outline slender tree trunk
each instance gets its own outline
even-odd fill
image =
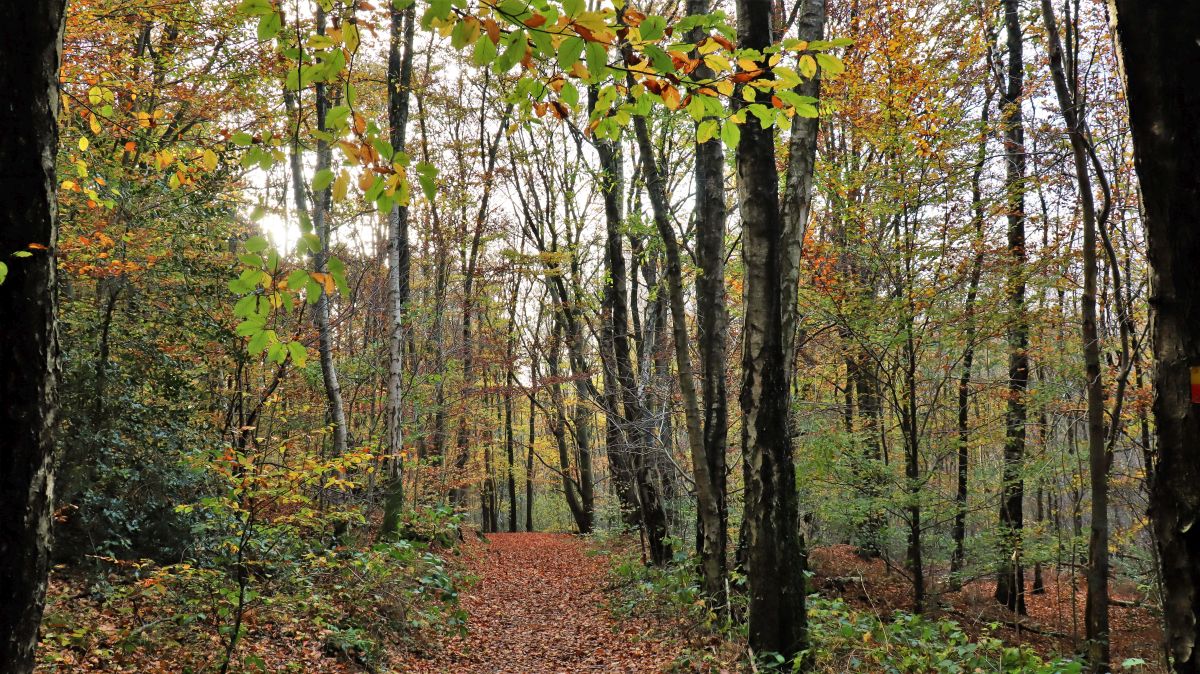
[[[1089,670],[1098,674],[1109,671],[1108,569],[1108,476],[1110,460],[1105,441],[1105,395],[1101,372],[1099,335],[1097,325],[1097,220],[1084,126],[1077,93],[1070,90],[1056,18],[1050,0],[1042,0],[1042,12],[1048,38],[1050,68],[1059,104],[1071,144],[1083,222],[1083,252],[1084,282],[1081,300],[1081,332],[1085,366],[1089,462],[1091,490],[1091,512],[1085,617],[1086,655]]]
[[[394,468],[385,506],[381,535],[386,535],[396,528],[404,499],[402,394],[403,387],[405,333],[405,316],[410,293],[410,270],[411,262],[408,237],[408,206],[395,205],[389,213],[388,251],[389,342],[388,404],[387,411],[388,451]],[[405,10],[391,9],[390,42],[387,80],[390,139],[392,147],[398,152],[406,150],[406,134],[409,117],[409,95],[413,73],[414,4],[410,4]]]
[[[562,330],[561,324],[556,324],[547,355],[547,362],[551,384],[551,394],[555,415],[553,419],[549,420],[550,429],[555,438],[559,456],[559,471],[563,486],[564,496],[579,533],[590,533],[593,525],[592,512],[583,500],[580,485],[572,478],[570,454],[566,437],[567,417],[561,390],[559,365]],[[576,431],[578,443],[581,430],[577,427]]]
[[[304,231],[311,228],[320,240],[320,249],[311,252],[314,272],[327,273],[330,242],[330,225],[328,216],[331,205],[331,187],[313,194],[313,206],[310,212],[307,201],[300,136],[303,114],[303,108],[296,93],[285,89],[285,103],[296,115],[290,158],[294,203]],[[341,391],[333,355],[333,340],[330,319],[329,297],[323,284],[314,311],[318,334],[318,349],[326,400],[328,418],[333,432],[333,450],[335,456],[342,456],[348,448],[348,432]],[[325,84],[315,84],[315,110],[317,132],[324,133],[329,103]],[[326,140],[318,139],[316,145],[316,172],[329,169],[332,157],[330,145]],[[324,35],[326,27],[326,14],[318,7],[316,14],[317,33]]]
[[[950,563],[951,585],[956,588],[961,587],[961,580],[955,575],[962,571],[965,559],[964,549],[968,503],[969,449],[970,438],[969,415],[970,389],[975,353],[977,328],[976,313],[976,301],[982,272],[984,241],[983,227],[985,218],[981,180],[987,156],[987,141],[989,136],[990,110],[993,94],[992,87],[985,84],[986,92],[980,119],[979,140],[971,179],[975,254],[973,259],[964,311],[966,324],[965,333],[966,344],[963,355],[957,393],[957,472],[954,519],[952,537],[954,546]]]
[[[644,427],[645,413],[638,397],[631,359],[628,333],[629,315],[626,266],[621,228],[623,218],[619,201],[623,174],[618,148],[608,140],[594,143],[601,161],[601,190],[605,204],[606,240],[606,258],[609,275],[605,287],[605,296],[611,328],[612,359],[624,414],[623,436],[629,446],[621,449],[631,461],[640,520],[646,535],[653,564],[663,564],[672,557],[670,547],[667,543],[667,519],[658,484],[653,478],[653,467],[648,455],[649,445]],[[596,94],[593,88],[589,94],[594,104]],[[615,448],[609,447],[610,457]]]
[[[794,120],[788,147],[787,173],[781,205],[784,228],[782,303],[784,330],[784,354],[789,392],[793,381],[800,314],[798,303],[798,293],[801,258],[812,202],[813,181],[819,126],[819,117],[807,118],[797,116]],[[826,18],[826,0],[805,0],[799,17],[797,38],[806,41],[816,41],[824,38]],[[797,94],[815,99],[820,97],[820,79],[815,78],[804,81],[795,88]]]
[[[793,453],[789,431],[783,316],[783,276],[787,246],[780,209],[773,129],[764,129],[752,122],[745,124],[735,155],[743,232],[743,263],[745,267],[742,410],[742,437],[745,473],[746,563],[749,586],[749,646],[757,653],[773,652],[791,660],[807,647],[803,544],[798,532],[798,510]],[[766,0],[737,0],[739,48],[764,50],[772,41],[772,4]]]
[[[402,399],[405,337],[405,318],[410,292],[410,270],[411,262],[408,235],[408,206],[395,205],[389,213],[388,250],[389,341],[388,405],[387,410],[388,450],[394,468],[386,499],[381,536],[396,530],[404,500]],[[388,73],[388,107],[391,145],[397,151],[405,151],[412,73],[415,5],[410,4],[405,10],[392,9]]]
[[[1200,611],[1200,527],[1193,526],[1200,515],[1196,486],[1200,481],[1200,412],[1195,385],[1200,363],[1200,280],[1194,269],[1200,254],[1200,195],[1195,176],[1195,157],[1200,156],[1200,134],[1194,114],[1200,107],[1200,53],[1195,46],[1195,27],[1200,24],[1200,3],[1109,1],[1119,40],[1119,52],[1124,70],[1137,168],[1141,184],[1148,240],[1148,256],[1152,267],[1151,300],[1156,365],[1153,373],[1156,451],[1151,488],[1150,510],[1163,570],[1166,635],[1176,673],[1200,673],[1200,625],[1195,618]]]
[[[1026,431],[1026,397],[1029,367],[1028,350],[1028,323],[1025,304],[1025,276],[1026,270],[1024,192],[1026,156],[1021,106],[1024,93],[1023,39],[1019,0],[1003,0],[1007,40],[1007,82],[1002,94],[1001,109],[1006,161],[1006,186],[1008,217],[1008,246],[1011,259],[1006,291],[1010,311],[1008,332],[1009,370],[1002,483],[999,519],[1001,542],[1000,558],[995,595],[996,600],[1018,614],[1025,614],[1025,587],[1022,557],[1024,481],[1023,477]]]
[[[508,334],[506,344],[506,375],[504,391],[504,418],[507,461],[507,481],[509,500],[508,512],[509,516],[508,529],[511,533],[518,530],[516,482],[515,475],[515,446],[513,424],[513,402],[512,398],[516,383],[514,371],[516,306],[519,288],[519,282],[514,281],[513,291],[510,300],[508,318]]]
[[[525,473],[525,531],[531,532],[535,531],[533,518],[534,490],[534,466],[536,441],[536,417],[537,407],[535,400],[537,385],[537,373],[536,358],[531,358],[532,380],[530,398],[527,439]]]
[[[0,193],[0,259],[7,267],[7,277],[0,282],[0,312],[7,325],[0,333],[0,423],[5,436],[0,442],[0,582],[0,673],[27,674],[33,671],[38,629],[44,606],[52,522],[54,451],[53,432],[57,411],[56,274],[55,249],[57,238],[55,157],[57,153],[59,100],[58,87],[64,0],[0,3],[0,81],[7,100],[0,108],[0,171],[5,181]],[[13,257],[18,250],[32,253],[27,257]]]
[[[723,484],[719,486],[710,471],[712,464],[706,454],[705,439],[701,424],[701,408],[691,361],[683,285],[680,248],[670,217],[665,181],[659,169],[644,116],[635,116],[634,123],[643,173],[646,177],[654,221],[663,243],[666,261],[665,271],[672,324],[675,359],[695,480],[698,517],[700,521],[700,561],[706,597],[712,606],[723,606],[725,593],[725,523],[723,519]],[[723,156],[718,143],[717,157]],[[698,147],[698,153],[707,151]],[[723,222],[718,226],[723,231]]]

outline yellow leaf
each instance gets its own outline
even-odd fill
[[[798,66],[801,74],[807,78],[811,78],[817,73],[817,66],[816,62],[812,56],[808,54],[800,56]]]
[[[81,137],[78,143],[79,150],[86,153],[90,143],[87,137]]]
[[[347,195],[350,178],[348,171],[343,170],[334,182],[332,191],[334,202],[344,201]]]
[[[212,171],[216,169],[218,164],[218,159],[216,154],[210,149],[206,149],[202,156],[202,161],[204,166],[207,170]]]
[[[704,62],[713,70],[717,72],[723,72],[732,70],[732,67],[729,61],[724,55],[717,53],[713,53],[704,56]]]
[[[360,43],[358,30],[356,24],[352,23],[346,23],[344,30],[345,47],[352,53],[356,52]]]
[[[97,116],[95,114],[91,114],[89,121],[89,127],[93,133],[100,133],[102,129]]]

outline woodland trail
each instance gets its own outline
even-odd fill
[[[661,672],[668,669],[678,650],[673,644],[645,639],[647,625],[638,621],[618,620],[603,607],[608,568],[605,556],[586,556],[584,542],[570,535],[537,533],[490,534],[487,542],[470,542],[466,547],[467,565],[478,580],[460,596],[469,615],[467,636],[450,639],[427,660],[408,660],[398,671],[464,674],[568,672]]]

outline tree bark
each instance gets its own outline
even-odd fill
[[[725,200],[725,152],[719,137],[696,145],[695,178],[696,261],[699,271],[696,281],[697,341],[700,353],[703,403],[703,451],[712,503],[698,513],[700,527],[698,545],[709,601],[715,606],[726,602],[728,532],[727,462],[728,436],[728,400],[726,379],[729,317],[726,302],[725,267],[727,210]],[[706,14],[710,7],[709,0],[688,0],[688,14]],[[696,76],[703,77],[707,67],[702,60]],[[699,37],[698,29],[692,39]]]
[[[6,104],[0,107],[0,174],[5,188],[0,189],[0,261],[8,266],[7,278],[0,283],[0,313],[8,325],[0,333],[0,426],[6,430],[0,445],[0,589],[0,673],[25,674],[33,671],[37,634],[44,606],[52,522],[54,452],[53,433],[57,408],[56,271],[55,250],[57,235],[55,162],[58,138],[59,93],[58,89],[64,0],[0,3],[0,85],[6,93]],[[18,250],[32,253],[27,257],[13,257]]]
[[[285,89],[284,95],[286,107],[296,115],[290,155],[293,197],[303,230],[313,229],[320,241],[320,249],[311,252],[314,272],[327,273],[330,242],[330,224],[328,218],[332,195],[330,187],[313,194],[313,207],[309,210],[299,135],[302,124],[303,108],[295,92]],[[342,456],[348,448],[348,432],[341,391],[333,356],[332,332],[330,322],[329,296],[322,285],[315,307],[314,317],[318,332],[318,349],[326,400],[328,419],[333,431],[333,450],[335,456]],[[315,86],[315,106],[317,132],[326,132],[325,121],[329,103],[325,85],[319,82]],[[326,140],[318,139],[316,145],[316,172],[329,169],[332,157],[330,145]],[[318,7],[316,14],[317,33],[324,35],[326,27],[326,14]]]
[[[386,501],[381,534],[387,534],[395,530],[404,501],[402,408],[405,334],[405,316],[410,294],[410,272],[411,260],[408,236],[408,207],[397,204],[389,211],[388,230],[389,362],[387,419],[388,451],[394,467]],[[394,5],[390,12],[390,43],[387,79],[390,143],[396,152],[406,151],[406,134],[409,117],[409,95],[412,80],[415,3],[405,9],[397,10]]]
[[[1166,636],[1176,673],[1200,673],[1200,651],[1196,647],[1200,629],[1196,617],[1200,609],[1200,528],[1193,525],[1200,516],[1200,500],[1195,484],[1200,483],[1200,411],[1191,392],[1191,373],[1200,363],[1200,277],[1195,272],[1196,259],[1200,259],[1200,189],[1195,176],[1195,157],[1200,155],[1200,131],[1196,126],[1195,111],[1200,108],[1200,52],[1195,45],[1195,27],[1200,24],[1200,4],[1188,2],[1138,2],[1131,0],[1109,0],[1125,76],[1137,170],[1141,184],[1152,273],[1152,313],[1155,361],[1153,377],[1157,446],[1151,489],[1150,511],[1163,569]]]
[[[1018,614],[1025,614],[1025,589],[1022,555],[1024,481],[1023,474],[1026,433],[1026,395],[1028,384],[1028,320],[1026,314],[1024,277],[1026,269],[1024,190],[1026,158],[1023,120],[1021,108],[1024,91],[1023,40],[1019,0],[1003,0],[1007,40],[1007,82],[1002,92],[1001,107],[1006,163],[1005,185],[1008,215],[1008,242],[1010,261],[1006,291],[1010,313],[1008,320],[1009,375],[1005,421],[1005,436],[999,522],[1001,541],[1000,559],[995,596],[996,600]]]
[[[786,247],[779,198],[773,129],[764,129],[752,120],[745,125],[735,154],[743,232],[743,263],[745,268],[742,409],[742,436],[745,476],[746,559],[749,587],[749,645],[757,653],[775,652],[790,660],[806,649],[807,639],[802,543],[798,531],[798,509],[792,446],[788,428],[788,406],[782,301]],[[772,3],[767,0],[737,0],[738,47],[763,50],[772,42]]]

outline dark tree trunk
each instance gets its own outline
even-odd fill
[[[1028,322],[1026,317],[1024,276],[1026,271],[1024,191],[1026,157],[1021,106],[1024,93],[1023,35],[1019,0],[1004,0],[1007,47],[1007,82],[1002,94],[1001,107],[1006,163],[1005,183],[1008,215],[1009,276],[1006,290],[1010,312],[1008,332],[1009,366],[1003,470],[999,516],[1001,546],[995,599],[1018,614],[1025,614],[1025,589],[1022,555],[1024,480],[1023,474],[1026,433],[1026,397],[1029,367],[1028,350]]]
[[[0,333],[0,425],[5,431],[0,443],[0,586],[0,673],[25,674],[33,671],[38,628],[43,610],[52,521],[56,363],[56,264],[54,254],[57,237],[55,160],[57,151],[58,81],[64,0],[0,3],[0,82],[7,100],[0,108],[0,174],[4,186],[0,191],[0,261],[7,265],[7,277],[0,284],[0,312],[7,325]],[[32,253],[27,257],[13,257],[18,250]]]
[[[749,646],[757,653],[775,652],[790,660],[807,646],[803,545],[798,532],[798,509],[792,446],[789,434],[788,384],[786,374],[783,316],[783,278],[786,244],[778,191],[779,187],[773,129],[764,129],[752,121],[744,125],[736,152],[739,198],[743,229],[743,262],[745,267],[742,410],[742,436],[745,476],[746,563],[749,585]],[[737,0],[738,47],[762,50],[772,42],[772,3],[767,0]]]
[[[508,527],[509,533],[518,531],[515,456],[515,443],[513,425],[513,402],[512,398],[516,384],[516,378],[514,372],[516,307],[519,288],[519,283],[515,281],[510,301],[508,319],[508,334],[506,344],[506,373],[505,386],[503,391],[505,439],[507,460],[507,483],[509,499],[508,513],[509,517]]]
[[[1200,364],[1200,276],[1194,272],[1200,253],[1200,182],[1196,180],[1195,158],[1200,155],[1200,134],[1195,115],[1200,106],[1200,52],[1196,45],[1196,26],[1200,26],[1200,4],[1193,2],[1111,0],[1110,5],[1117,30],[1126,82],[1137,168],[1141,184],[1152,270],[1152,306],[1155,364],[1153,377],[1157,446],[1151,489],[1150,511],[1163,568],[1164,608],[1168,644],[1176,673],[1200,673],[1200,651],[1196,647],[1200,632],[1200,527],[1194,526],[1200,512],[1196,486],[1200,481],[1200,408],[1193,399],[1190,376]]]
[[[634,117],[635,132],[656,226],[663,243],[666,262],[665,271],[672,324],[675,359],[695,480],[699,534],[698,545],[705,594],[710,606],[723,607],[725,603],[726,552],[723,437],[721,438],[722,454],[719,460],[720,481],[711,472],[714,463],[707,455],[700,405],[691,360],[684,295],[680,246],[671,223],[664,175],[660,172],[649,134],[645,117]],[[723,194],[719,192],[698,207],[697,216],[701,226],[724,231],[724,213]],[[701,157],[715,159],[711,149],[704,146],[716,143],[715,166],[702,166],[708,172],[717,171],[717,187],[723,187],[723,154],[718,140],[697,146],[697,175],[701,176]],[[709,279],[710,293],[714,284],[719,298],[717,307],[708,307],[706,311],[724,314],[723,279]],[[720,223],[711,222],[714,214],[699,212],[714,207],[719,208]],[[715,368],[723,380],[724,374],[723,364],[708,363],[709,369]],[[720,340],[723,354],[723,335],[707,334],[703,338]],[[723,434],[726,420],[718,419]]]
[[[536,361],[534,359],[532,383],[530,397],[525,472],[525,531],[530,532],[535,531],[533,516],[534,488],[534,471],[536,428],[536,406],[534,397],[537,386],[537,376]]]
[[[968,504],[969,445],[970,438],[969,417],[970,388],[975,354],[977,326],[976,305],[983,264],[985,208],[982,199],[981,179],[987,156],[987,143],[990,132],[989,125],[993,93],[992,86],[985,84],[986,91],[980,119],[979,140],[971,179],[975,254],[973,259],[964,310],[966,323],[965,334],[966,344],[963,355],[957,393],[957,471],[954,521],[952,530],[953,548],[950,566],[952,587],[960,587],[961,581],[955,574],[961,572],[965,561],[964,550]]]
[[[709,602],[718,606],[725,604],[727,567],[728,529],[727,472],[726,457],[728,441],[728,407],[726,377],[729,320],[725,296],[725,246],[727,211],[725,201],[725,152],[719,137],[696,145],[695,168],[696,261],[699,271],[696,280],[697,342],[699,347],[703,404],[703,457],[706,464],[706,502],[698,505],[698,527],[697,547]],[[708,14],[711,4],[708,0],[689,0],[687,8],[690,15]],[[695,75],[702,78],[712,75],[702,61]],[[697,42],[702,32],[697,29],[689,39]]]
[[[601,191],[605,204],[606,240],[606,260],[609,276],[605,283],[605,299],[607,318],[611,328],[611,358],[623,411],[623,440],[628,446],[619,448],[609,447],[610,458],[614,449],[625,454],[632,469],[639,519],[646,534],[653,564],[663,564],[671,558],[671,551],[667,541],[667,517],[649,455],[650,444],[644,426],[645,412],[638,396],[632,365],[629,341],[629,314],[626,265],[621,231],[622,217],[620,202],[622,175],[621,160],[617,146],[607,141],[598,141],[595,145],[601,164]],[[594,88],[589,94],[594,104],[596,94]],[[617,436],[610,431],[609,438],[613,439]],[[610,417],[615,410],[609,409]]]

